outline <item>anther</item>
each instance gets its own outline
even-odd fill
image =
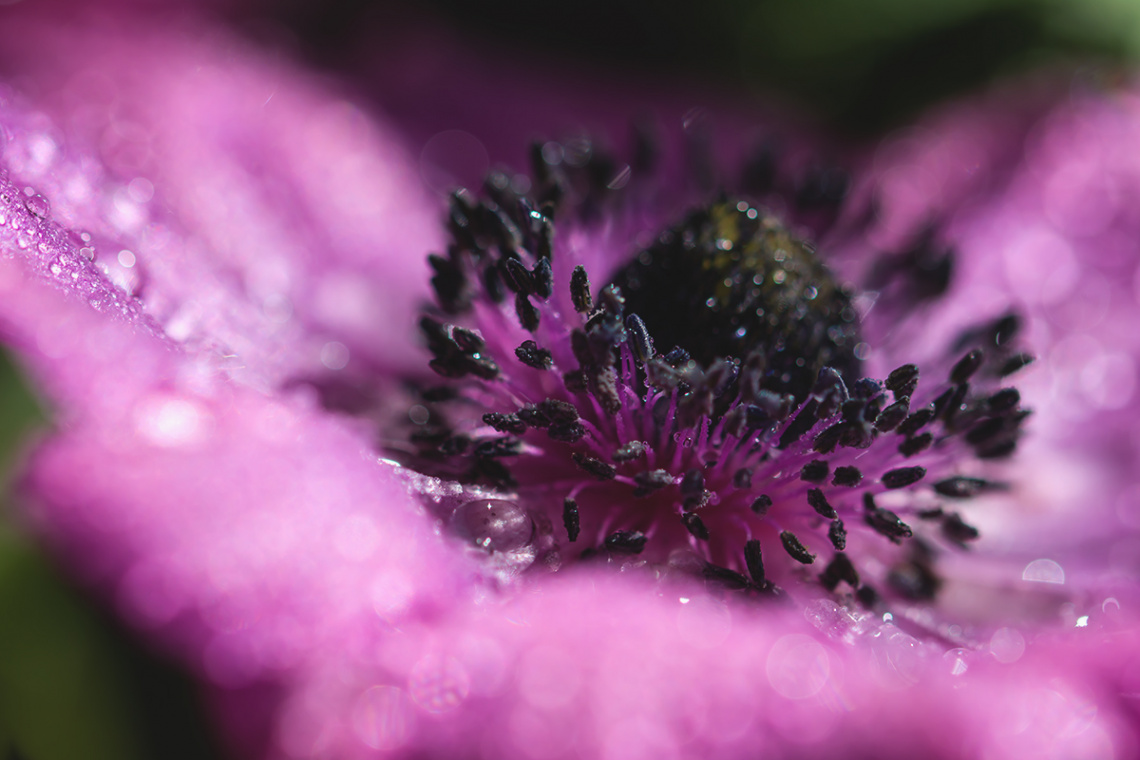
[[[800,477],[803,481],[816,483],[824,481],[827,477],[829,473],[829,466],[826,461],[817,459],[809,462],[802,467]]]
[[[521,326],[526,330],[533,333],[538,329],[540,322],[540,313],[536,307],[531,303],[527,295],[521,292],[516,295],[515,303],[516,311]]]
[[[842,466],[836,468],[833,475],[832,484],[837,486],[852,487],[858,486],[861,482],[863,478],[862,472],[857,467],[851,466]]]
[[[905,396],[883,409],[875,420],[874,425],[875,429],[881,432],[888,432],[896,428],[903,420],[907,418],[909,410],[909,398]]]
[[[681,516],[682,523],[689,533],[698,539],[704,541],[709,540],[709,533],[707,528],[699,516],[694,512],[684,512]]]
[[[919,380],[919,368],[913,364],[907,364],[897,368],[889,374],[885,382],[885,387],[893,393],[896,399],[912,396]]]
[[[522,262],[514,258],[507,258],[502,265],[505,273],[504,281],[513,292],[524,295],[529,295],[535,293],[533,278]]]
[[[752,478],[752,471],[747,468],[739,468],[733,475],[733,485],[736,489],[745,490],[751,488]]]
[[[753,582],[758,586],[763,586],[766,581],[765,572],[762,557],[762,549],[760,540],[753,539],[746,542],[744,552],[746,566]]]
[[[905,523],[892,511],[880,508],[875,508],[867,513],[865,517],[866,523],[877,532],[897,542],[901,539],[911,537],[913,533],[910,527]]]
[[[967,382],[981,366],[984,360],[984,353],[979,349],[974,349],[966,354],[955,364],[950,373],[950,382],[954,384],[961,384]]]
[[[483,440],[477,444],[474,451],[476,457],[488,459],[518,456],[521,452],[521,441],[515,438],[506,437]]]
[[[553,364],[552,353],[546,349],[539,348],[536,342],[532,340],[526,340],[520,346],[515,349],[516,356],[522,363],[532,368],[540,370],[548,370],[552,368]]]
[[[629,314],[625,321],[630,339],[630,345],[638,362],[643,363],[654,356],[654,350],[652,340],[642,319],[637,314]]]
[[[613,452],[612,459],[616,462],[623,462],[632,461],[641,457],[645,454],[646,448],[645,444],[640,441],[631,441],[621,446]]]
[[[1036,358],[1028,353],[1018,353],[1006,360],[999,371],[999,376],[1005,377],[1015,373],[1032,363]]]
[[[810,553],[793,533],[789,531],[783,531],[780,536],[783,545],[788,554],[797,561],[803,564],[812,564],[815,559],[815,555]]]
[[[501,433],[510,433],[516,435],[520,435],[526,432],[527,426],[517,415],[492,412],[483,415],[482,419],[484,423]]]
[[[986,404],[991,413],[995,413],[1000,414],[1016,408],[1020,401],[1020,394],[1017,388],[1004,388],[992,395],[987,399]]]
[[[762,494],[753,501],[750,508],[756,514],[761,517],[765,515],[773,504],[773,500],[767,495]]]
[[[898,468],[888,471],[882,475],[881,481],[884,486],[889,489],[897,489],[906,487],[915,483],[922,479],[926,473],[926,469],[918,466],[910,467]]]
[[[811,488],[807,494],[807,499],[810,506],[821,516],[828,519],[835,519],[837,516],[835,509],[831,506],[822,490],[818,488]]]
[[[600,480],[608,480],[613,479],[616,475],[616,470],[613,466],[608,464],[597,458],[577,452],[572,453],[572,459],[578,467]]]
[[[563,508],[563,522],[570,542],[576,541],[580,533],[580,521],[579,508],[577,502],[571,498],[565,498]]]
[[[837,553],[819,577],[821,584],[829,591],[834,591],[841,581],[846,582],[851,588],[855,589],[859,587],[859,576],[854,566],[846,555],[842,553]]]
[[[702,568],[702,574],[707,581],[714,582],[730,590],[742,590],[749,587],[749,581],[745,576],[733,570],[709,563]]]
[[[916,436],[905,439],[898,447],[898,450],[903,456],[908,458],[917,454],[923,451],[931,446],[933,442],[933,436],[929,431]]]
[[[615,531],[605,538],[604,544],[605,548],[613,553],[637,555],[642,552],[647,542],[647,538],[641,531]]]
[[[661,469],[639,472],[634,475],[634,481],[637,485],[633,495],[640,497],[646,496],[673,484],[674,480],[672,475],[667,470]]]
[[[964,522],[958,513],[951,513],[945,517],[942,523],[942,534],[950,541],[959,545],[965,545],[967,542],[975,540],[980,536],[978,529]]]
[[[897,432],[901,435],[911,435],[919,430],[933,420],[935,416],[935,410],[930,407],[925,407],[911,414],[897,426]]]
[[[953,498],[969,498],[977,495],[990,486],[989,482],[982,479],[963,476],[956,476],[939,481],[933,485],[933,489],[941,495]]]
[[[834,548],[838,551],[843,551],[846,547],[847,534],[845,526],[841,519],[834,519],[829,526],[828,536]]]
[[[535,293],[542,299],[549,299],[553,294],[553,276],[551,263],[549,257],[540,257],[532,272],[532,281]]]

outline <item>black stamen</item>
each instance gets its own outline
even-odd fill
[[[510,433],[516,435],[520,435],[526,432],[527,426],[517,415],[492,412],[483,415],[482,419],[484,423],[501,433]]]
[[[518,456],[521,452],[522,442],[515,438],[503,437],[484,440],[478,443],[474,451],[476,457],[488,459]]]
[[[842,580],[854,589],[859,587],[859,576],[854,566],[846,555],[842,553],[837,553],[819,577],[821,584],[829,591],[833,591]]]
[[[875,420],[874,425],[875,429],[881,432],[888,432],[894,429],[908,416],[909,408],[909,398],[905,396],[883,409]]]
[[[634,475],[634,480],[637,486],[633,494],[638,497],[642,497],[673,484],[673,476],[667,470],[661,469],[639,472]]]
[[[608,480],[613,479],[616,475],[616,470],[613,466],[594,457],[577,452],[573,452],[571,456],[576,465],[583,470],[600,480]]]
[[[697,495],[703,492],[705,488],[702,470],[693,468],[687,471],[684,475],[680,484],[680,490],[683,495]]]
[[[540,370],[548,370],[552,368],[553,364],[552,353],[546,349],[539,348],[536,342],[532,340],[527,340],[515,349],[516,356],[522,363],[532,368]]]
[[[631,441],[621,446],[613,453],[612,458],[615,462],[625,462],[634,460],[643,456],[646,450],[645,444],[640,441]]]
[[[935,409],[931,407],[925,407],[911,414],[902,422],[897,427],[897,434],[908,436],[911,435],[919,430],[934,419],[935,415]]]
[[[1019,353],[1006,360],[999,371],[1000,377],[1005,377],[1015,373],[1032,363],[1036,357],[1026,353]]]
[[[885,382],[885,387],[893,393],[897,399],[904,396],[908,397],[912,396],[919,380],[919,368],[913,364],[907,364],[897,368],[889,374]]]
[[[986,404],[991,413],[1000,414],[1011,410],[1017,407],[1020,402],[1020,394],[1017,388],[1005,388],[992,395],[987,399]]]
[[[989,482],[982,479],[963,476],[957,476],[939,481],[933,485],[933,489],[939,494],[953,498],[969,498],[977,495],[990,486]]]
[[[522,262],[514,258],[507,258],[503,264],[503,270],[505,274],[504,281],[511,290],[517,294],[528,295],[535,293],[533,278]]]
[[[717,583],[731,590],[741,590],[749,587],[749,581],[745,576],[733,570],[709,563],[704,566],[702,573],[706,580]]]
[[[542,299],[549,299],[553,294],[553,276],[551,263],[549,258],[545,257],[540,257],[532,272],[532,280],[534,288],[534,292]]]
[[[607,550],[615,553],[636,555],[642,552],[647,542],[647,538],[641,531],[622,531],[618,530],[606,537],[604,545]]]
[[[920,435],[909,438],[905,440],[899,445],[898,450],[903,456],[908,458],[930,447],[933,442],[933,436],[929,431]]]
[[[880,596],[872,587],[864,584],[857,589],[855,593],[856,598],[863,607],[870,610],[876,609],[880,602]]]
[[[654,356],[654,347],[646,326],[639,316],[635,314],[631,314],[626,317],[626,325],[631,341],[631,347],[638,362],[643,363]]]
[[[709,533],[707,528],[698,515],[694,512],[684,512],[681,516],[682,523],[691,535],[700,540],[705,541],[709,540]]]
[[[942,531],[944,536],[952,542],[964,546],[966,542],[976,540],[980,535],[978,529],[964,522],[958,513],[951,513],[945,517],[942,523]]]
[[[573,498],[565,498],[563,508],[563,522],[570,542],[575,542],[580,533],[580,518],[578,504]]]
[[[846,547],[847,534],[845,526],[841,519],[834,519],[829,527],[828,537],[836,551],[843,551]]]
[[[526,330],[533,333],[537,330],[540,323],[540,313],[536,307],[531,303],[527,295],[520,293],[516,295],[515,303],[516,311],[521,326]]]
[[[736,489],[745,490],[751,488],[752,474],[751,470],[747,468],[741,468],[736,471],[733,476],[733,485]]]
[[[984,353],[979,349],[974,349],[962,357],[953,367],[950,374],[950,382],[954,384],[961,384],[967,382],[981,366],[984,360]]]
[[[576,311],[583,314],[587,314],[593,310],[593,303],[588,276],[586,270],[582,265],[577,265],[573,271],[570,282],[570,289],[572,302]]]
[[[851,466],[842,466],[836,468],[833,475],[832,484],[838,486],[853,487],[857,486],[861,483],[863,476],[861,472],[857,467]]]
[[[808,482],[821,482],[826,479],[829,473],[829,466],[827,462],[823,460],[813,460],[803,466],[800,475],[801,480]]]
[[[882,475],[881,481],[884,486],[889,489],[899,489],[914,484],[923,478],[926,473],[926,469],[918,466],[910,467],[898,468],[888,471]]]
[[[905,523],[892,511],[880,508],[875,508],[867,513],[865,517],[866,523],[877,532],[897,542],[899,539],[912,537],[913,533],[910,527]]]
[[[754,500],[751,506],[751,510],[756,514],[760,516],[764,516],[773,504],[773,500],[767,495],[762,494]]]
[[[745,561],[749,574],[752,578],[753,583],[759,586],[763,586],[766,580],[764,567],[762,559],[762,549],[760,540],[753,539],[746,542],[744,550]]]
[[[819,515],[828,519],[836,519],[837,513],[827,500],[825,495],[821,489],[817,488],[813,488],[808,490],[807,499],[809,504]]]
[[[780,536],[783,545],[788,554],[797,561],[803,564],[812,564],[816,556],[809,552],[792,532],[788,531],[783,531]]]

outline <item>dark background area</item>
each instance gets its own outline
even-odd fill
[[[358,0],[287,0],[255,5],[222,20],[257,40],[280,40],[314,66],[352,79],[363,53],[401,25],[443,27],[474,46],[527,61],[540,59],[625,69],[754,92],[774,92],[841,134],[870,139],[936,102],[999,77],[1044,66],[1126,70],[1135,53],[1140,4],[1117,0],[1071,3],[1054,0],[753,0],[674,1],[590,0],[566,4],[506,0],[476,3],[465,0],[424,0],[414,3],[381,3]],[[191,680],[133,638],[101,604],[86,597],[20,529],[9,508],[0,527],[0,751],[29,760],[193,760],[220,756]],[[0,460],[4,473],[11,473],[30,432],[49,423],[9,359],[0,361]]]

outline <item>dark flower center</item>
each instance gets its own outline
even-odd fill
[[[410,467],[437,478],[441,519],[459,539],[490,556],[495,567],[559,569],[585,560],[699,578],[717,587],[769,599],[788,586],[841,596],[871,608],[932,599],[943,583],[935,568],[940,552],[960,550],[980,536],[950,505],[999,487],[982,461],[1011,455],[1026,417],[1016,390],[1000,384],[1030,358],[1014,351],[1019,320],[1011,314],[970,327],[937,359],[919,366],[904,362],[882,379],[861,378],[858,345],[876,336],[860,334],[849,288],[837,282],[815,251],[760,206],[728,195],[693,208],[595,291],[585,267],[555,231],[555,218],[584,246],[607,214],[620,215],[639,200],[594,179],[608,177],[614,162],[551,163],[538,151],[531,196],[492,176],[480,196],[461,190],[452,195],[447,223],[452,240],[445,254],[430,257],[438,306],[420,320],[432,368],[443,384],[419,384],[405,433],[390,450]],[[912,295],[884,305],[902,318],[917,305]]]
[[[755,374],[758,388],[793,395],[798,402],[806,398],[821,369],[828,365],[850,380],[857,379],[859,363],[854,351],[860,337],[848,290],[840,287],[809,245],[793,237],[775,217],[743,202],[724,201],[692,210],[679,225],[669,229],[616,275],[614,282],[624,296],[626,310],[640,316],[660,348],[679,347],[706,368],[719,358],[737,358],[746,372]]]

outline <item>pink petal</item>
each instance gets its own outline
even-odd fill
[[[415,309],[428,290],[424,253],[440,244],[439,212],[427,201],[393,130],[372,120],[344,94],[211,28],[186,20],[166,26],[122,18],[84,18],[70,26],[36,16],[31,8],[8,11],[1,28],[0,63],[21,90],[2,115],[9,137],[4,160],[17,186],[30,186],[51,201],[53,217],[69,227],[90,233],[97,261],[122,288],[142,298],[146,311],[172,339],[195,351],[212,353],[235,374],[264,387],[347,367],[347,372],[419,366],[409,346]],[[21,97],[34,99],[39,111],[21,108]]]

